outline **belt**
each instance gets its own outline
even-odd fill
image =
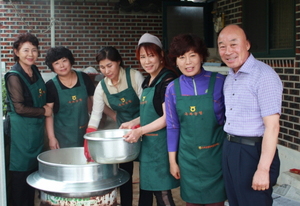
[[[236,136],[228,134],[227,135],[227,139],[228,141],[242,144],[253,146],[255,146],[255,143],[262,142],[262,137],[250,137]]]

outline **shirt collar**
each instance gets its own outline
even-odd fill
[[[254,56],[250,53],[249,57],[247,59],[241,67],[236,74],[239,73],[248,73],[248,74],[252,72],[252,66],[255,60]],[[230,74],[235,74],[232,68],[230,68],[229,73]]]

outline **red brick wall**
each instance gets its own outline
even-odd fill
[[[62,45],[67,47],[74,53],[76,63],[73,68],[85,68],[89,66],[97,67],[95,60],[95,54],[102,46],[115,46],[120,52],[126,66],[130,66],[134,68],[139,68],[139,65],[135,58],[135,49],[140,36],[146,32],[152,33],[162,39],[162,14],[140,13],[135,14],[120,12],[115,7],[116,1],[100,1],[91,2],[61,1],[55,0],[55,17],[56,21],[55,32],[55,36],[56,46]],[[19,33],[29,31],[37,36],[40,41],[40,47],[41,55],[36,65],[42,70],[47,70],[44,60],[46,51],[51,47],[51,33],[49,29],[50,19],[50,1],[46,1],[26,1],[22,2],[14,1],[12,6],[9,2],[0,1],[1,34],[1,45],[2,61],[6,62],[6,68],[9,69],[13,64],[12,43],[15,36]]]

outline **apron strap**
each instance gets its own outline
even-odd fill
[[[175,89],[176,97],[178,96],[182,96],[181,95],[180,85],[179,78],[178,78],[174,80],[174,85]]]
[[[29,82],[28,81],[24,75],[22,75],[22,73],[18,71],[14,70],[11,70],[6,74],[10,73],[14,73],[18,75],[18,77],[20,77],[25,84],[29,90],[30,95],[31,93],[33,103],[36,107],[38,103],[36,101],[33,97],[33,94],[31,90],[30,92],[30,88],[31,88],[33,84],[40,83],[38,82],[43,81],[44,84],[44,81],[41,76],[41,75],[36,69],[32,68],[32,69],[35,74],[37,78],[37,81],[36,82],[32,84]],[[15,112],[15,111],[10,95],[7,95],[9,103],[10,103],[10,107],[11,111]],[[5,85],[6,87],[7,90],[7,85]]]
[[[28,88],[30,85],[27,79],[18,71],[13,70],[8,72],[19,74],[18,75],[23,81],[26,85]],[[36,74],[35,70],[33,68],[33,70],[35,73]]]
[[[215,86],[217,72],[211,72],[210,83],[209,81],[209,86],[207,94],[213,95],[214,91],[214,84]]]
[[[125,69],[126,73],[126,77],[128,88],[131,88],[132,86],[130,74],[130,68],[129,67]]]

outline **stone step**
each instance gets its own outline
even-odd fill
[[[299,190],[300,190],[300,174],[295,174],[288,171],[286,171],[281,173],[281,181],[285,184],[289,185]]]
[[[274,194],[277,194],[286,198],[299,202],[299,206],[300,204],[300,176],[299,174],[295,174],[288,171],[281,173],[282,182],[284,182],[284,184],[274,186],[273,191]]]

